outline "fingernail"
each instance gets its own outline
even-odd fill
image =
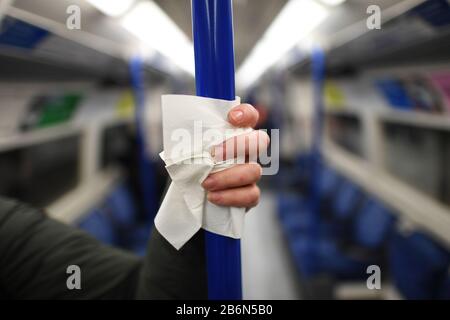
[[[215,179],[212,177],[208,177],[202,184],[203,188],[208,190],[209,189],[213,188],[215,184]]]
[[[232,111],[230,115],[232,119],[236,122],[240,122],[242,119],[244,114],[243,111],[239,110],[235,110],[237,111]]]
[[[220,162],[224,161],[224,150],[223,145],[220,145],[213,148],[212,155],[214,159],[216,162]]]

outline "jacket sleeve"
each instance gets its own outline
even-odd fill
[[[178,251],[171,246],[155,228],[153,228],[148,246],[147,254],[142,268],[137,291],[136,299],[169,299],[200,300],[207,299],[207,285],[206,264],[204,244],[204,231],[200,230],[195,236]]]
[[[126,299],[133,298],[136,290],[136,286],[142,262],[138,257],[102,244],[81,230],[60,223],[44,216],[40,211],[10,200],[0,199],[0,291],[6,298],[21,299]],[[68,267],[74,264],[80,268],[81,289],[68,290],[67,281],[71,273],[67,273]]]
[[[178,252],[154,228],[149,242],[146,257],[142,259],[132,254],[104,245],[84,232],[73,227],[65,225],[47,217],[40,211],[14,201],[0,198],[0,298],[27,299],[201,299],[207,298],[206,273],[204,251],[204,235],[202,230]],[[73,265],[78,266],[81,272],[81,290],[67,288],[67,279],[72,275],[67,273],[68,267]]]

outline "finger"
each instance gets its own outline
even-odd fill
[[[250,208],[255,206],[258,204],[260,196],[260,189],[254,184],[248,186],[225,190],[208,192],[207,199],[208,197],[208,201],[220,206],[225,206],[246,208]]]
[[[228,120],[233,126],[238,127],[251,127],[251,128],[255,127],[259,118],[259,114],[257,110],[253,106],[249,104],[242,104],[235,107],[229,112],[228,116]]]
[[[233,167],[210,175],[202,184],[203,188],[209,191],[216,191],[228,189],[250,185],[256,183],[261,178],[262,170],[260,165],[256,163],[246,164],[238,165]]]
[[[249,159],[249,161],[257,161],[258,156],[261,152],[266,150],[270,142],[270,138],[266,132],[261,130],[258,130],[245,134],[229,139],[223,143],[213,148],[211,153],[217,163],[229,159],[238,158]]]

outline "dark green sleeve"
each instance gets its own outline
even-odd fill
[[[8,200],[0,199],[0,286],[6,297],[17,299],[123,299],[132,298],[136,289],[137,278],[142,262],[138,257],[102,244],[84,232],[45,217],[41,212],[19,203]],[[78,265],[81,270],[81,290],[69,290],[66,283],[69,276],[66,269],[71,265]]]
[[[159,233],[156,228],[153,228],[139,282],[137,293],[137,299],[207,299],[207,283],[205,254],[204,243],[204,231],[200,230],[195,236],[178,251],[171,246]]]
[[[206,279],[203,232],[199,232],[194,238],[179,251],[175,250],[154,228],[146,257],[142,260],[134,255],[102,244],[84,232],[48,218],[39,211],[19,203],[0,198],[0,297],[19,299],[176,299],[199,299],[206,298]],[[78,265],[81,270],[81,290],[68,290],[66,282],[69,276],[66,272],[69,265]]]

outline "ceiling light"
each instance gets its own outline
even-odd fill
[[[122,26],[139,39],[146,46],[154,49],[171,60],[175,64],[182,69],[193,75],[195,70],[194,63],[194,55],[193,44],[188,38],[180,29],[167,15],[161,8],[152,1],[140,2],[123,17],[121,22]]]
[[[87,0],[89,3],[105,14],[114,17],[120,16],[126,13],[131,7],[134,4],[135,0]]]
[[[321,0],[319,1],[326,5],[331,6],[336,6],[341,4],[345,2],[347,0]]]
[[[251,85],[290,50],[315,29],[328,16],[328,10],[322,5],[312,0],[290,0],[278,15],[242,65],[237,74],[237,83],[240,89],[246,89]]]

